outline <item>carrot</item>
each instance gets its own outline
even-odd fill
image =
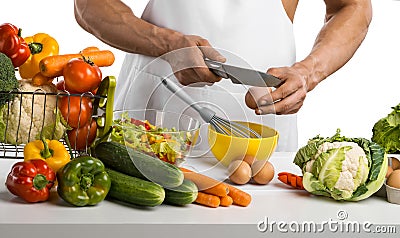
[[[227,196],[229,191],[227,185],[220,181],[218,181],[205,175],[195,172],[185,168],[180,168],[184,173],[185,180],[186,179],[190,180],[195,183],[198,188],[198,190],[210,194],[221,197]]]
[[[43,75],[40,72],[36,74],[32,77],[32,84],[35,86],[40,86],[50,83],[53,79],[54,78],[47,77]]]
[[[302,181],[302,176],[300,176],[287,172],[280,172],[278,175],[278,179],[282,182],[294,188],[299,189],[304,189]]]
[[[249,205],[250,204],[252,199],[250,194],[247,193],[231,185],[228,185],[229,192],[228,194],[233,200],[233,204],[245,207]]]
[[[215,185],[207,189],[202,190],[203,192],[214,195],[223,197],[228,195],[229,190],[227,186],[221,182],[221,183]]]
[[[229,206],[233,204],[233,200],[232,197],[228,196],[223,196],[225,197],[220,197],[220,206],[228,207]]]
[[[99,48],[95,46],[90,46],[88,47],[87,47],[80,51],[81,55],[83,53],[98,51],[99,51]]]
[[[46,57],[41,60],[39,64],[40,71],[44,76],[51,77],[55,77],[62,76],[64,67],[68,62],[70,60],[74,58],[80,58],[84,57],[90,60],[96,65],[100,67],[109,66],[113,64],[115,60],[115,56],[111,51],[107,50],[100,50],[98,51],[94,51],[84,52],[80,54],[73,54],[55,55]]]
[[[197,198],[196,198],[195,202],[199,204],[214,208],[218,207],[220,204],[220,199],[219,197],[214,195],[208,194],[202,192],[198,192]]]
[[[115,59],[115,57],[113,53],[111,51],[107,50],[100,50],[96,51],[92,51],[84,53],[83,52],[83,56],[91,61],[96,65],[100,67],[109,66],[110,66],[114,63]]]

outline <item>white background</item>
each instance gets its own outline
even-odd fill
[[[345,66],[322,83],[308,95],[304,105],[299,114],[299,146],[304,145],[308,139],[316,135],[327,136],[333,135],[338,127],[342,130],[342,134],[351,137],[360,137],[371,138],[373,125],[376,121],[385,116],[391,111],[391,107],[400,103],[399,61],[400,55],[400,1],[390,0],[373,0],[374,16],[368,35],[356,54]],[[23,29],[23,36],[29,36],[39,32],[45,32],[56,38],[60,46],[60,53],[69,53],[78,52],[85,47],[94,45],[104,49],[111,49],[117,57],[114,66],[102,69],[104,75],[118,75],[125,54],[104,44],[80,28],[74,18],[72,0],[39,0],[33,1],[21,0],[3,1],[0,8],[0,23],[10,22]],[[322,0],[300,0],[295,19],[295,33],[297,48],[297,59],[299,60],[305,57],[311,49],[315,37],[323,23],[325,8]],[[136,15],[140,16],[148,0],[130,0],[138,2],[133,10]]]

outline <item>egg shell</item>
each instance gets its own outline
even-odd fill
[[[245,184],[249,182],[252,174],[250,165],[247,163],[243,161],[239,160],[233,160],[228,167],[229,177],[230,181],[236,184],[240,185]]]
[[[256,159],[254,156],[250,155],[243,155],[245,156],[241,156],[234,159],[235,160],[240,160],[246,162],[250,165],[252,165]]]
[[[257,101],[262,97],[270,94],[271,90],[269,87],[250,87],[248,91],[245,96],[245,102],[246,104],[249,108],[254,109],[258,108],[260,106]],[[271,100],[272,102],[272,99]]]
[[[386,184],[390,186],[391,187],[400,189],[400,170],[394,170],[389,176],[387,179]]]
[[[391,157],[393,171],[394,170],[400,169],[400,161],[395,157]]]
[[[273,179],[274,175],[274,168],[272,164],[270,162],[266,161],[255,161],[251,167],[252,171],[252,177],[254,181],[255,182],[263,185],[267,184]]]
[[[388,168],[385,178],[388,178],[390,174],[394,171],[392,168],[393,167],[388,166]]]
[[[257,108],[257,104],[255,100],[250,91],[248,91],[245,96],[245,102],[248,107],[252,109],[256,109]]]

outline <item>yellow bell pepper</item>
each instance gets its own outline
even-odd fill
[[[59,54],[59,47],[58,43],[54,38],[47,34],[43,33],[38,33],[33,36],[27,37],[23,39],[28,43],[31,53],[31,54],[27,61],[19,67],[19,72],[21,77],[27,79],[31,78],[40,71],[39,66],[39,62],[44,58],[48,56],[57,55]]]
[[[24,150],[24,160],[26,161],[36,159],[41,159],[47,162],[48,165],[56,172],[66,164],[70,161],[70,156],[67,150],[63,144],[57,140],[53,140],[43,139],[41,140],[36,140],[29,143],[25,145]]]

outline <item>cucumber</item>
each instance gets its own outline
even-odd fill
[[[107,173],[111,179],[111,186],[109,191],[107,195],[108,196],[117,200],[137,205],[146,206],[156,206],[161,204],[164,200],[165,196],[165,192],[163,188],[159,185],[155,183],[131,176],[127,175],[111,169],[106,168]]]
[[[179,186],[175,188],[167,189],[165,189],[165,197],[164,202],[168,204],[177,205],[183,206],[184,205],[192,203],[196,200],[198,192],[198,188],[197,187],[192,181],[185,179],[184,179],[183,183]]]
[[[97,145],[94,150],[95,156],[101,160],[106,166],[120,172],[136,177],[148,180],[157,183],[166,188],[172,188],[180,186],[184,179],[184,173],[176,166],[131,148],[116,142],[102,142]]]

